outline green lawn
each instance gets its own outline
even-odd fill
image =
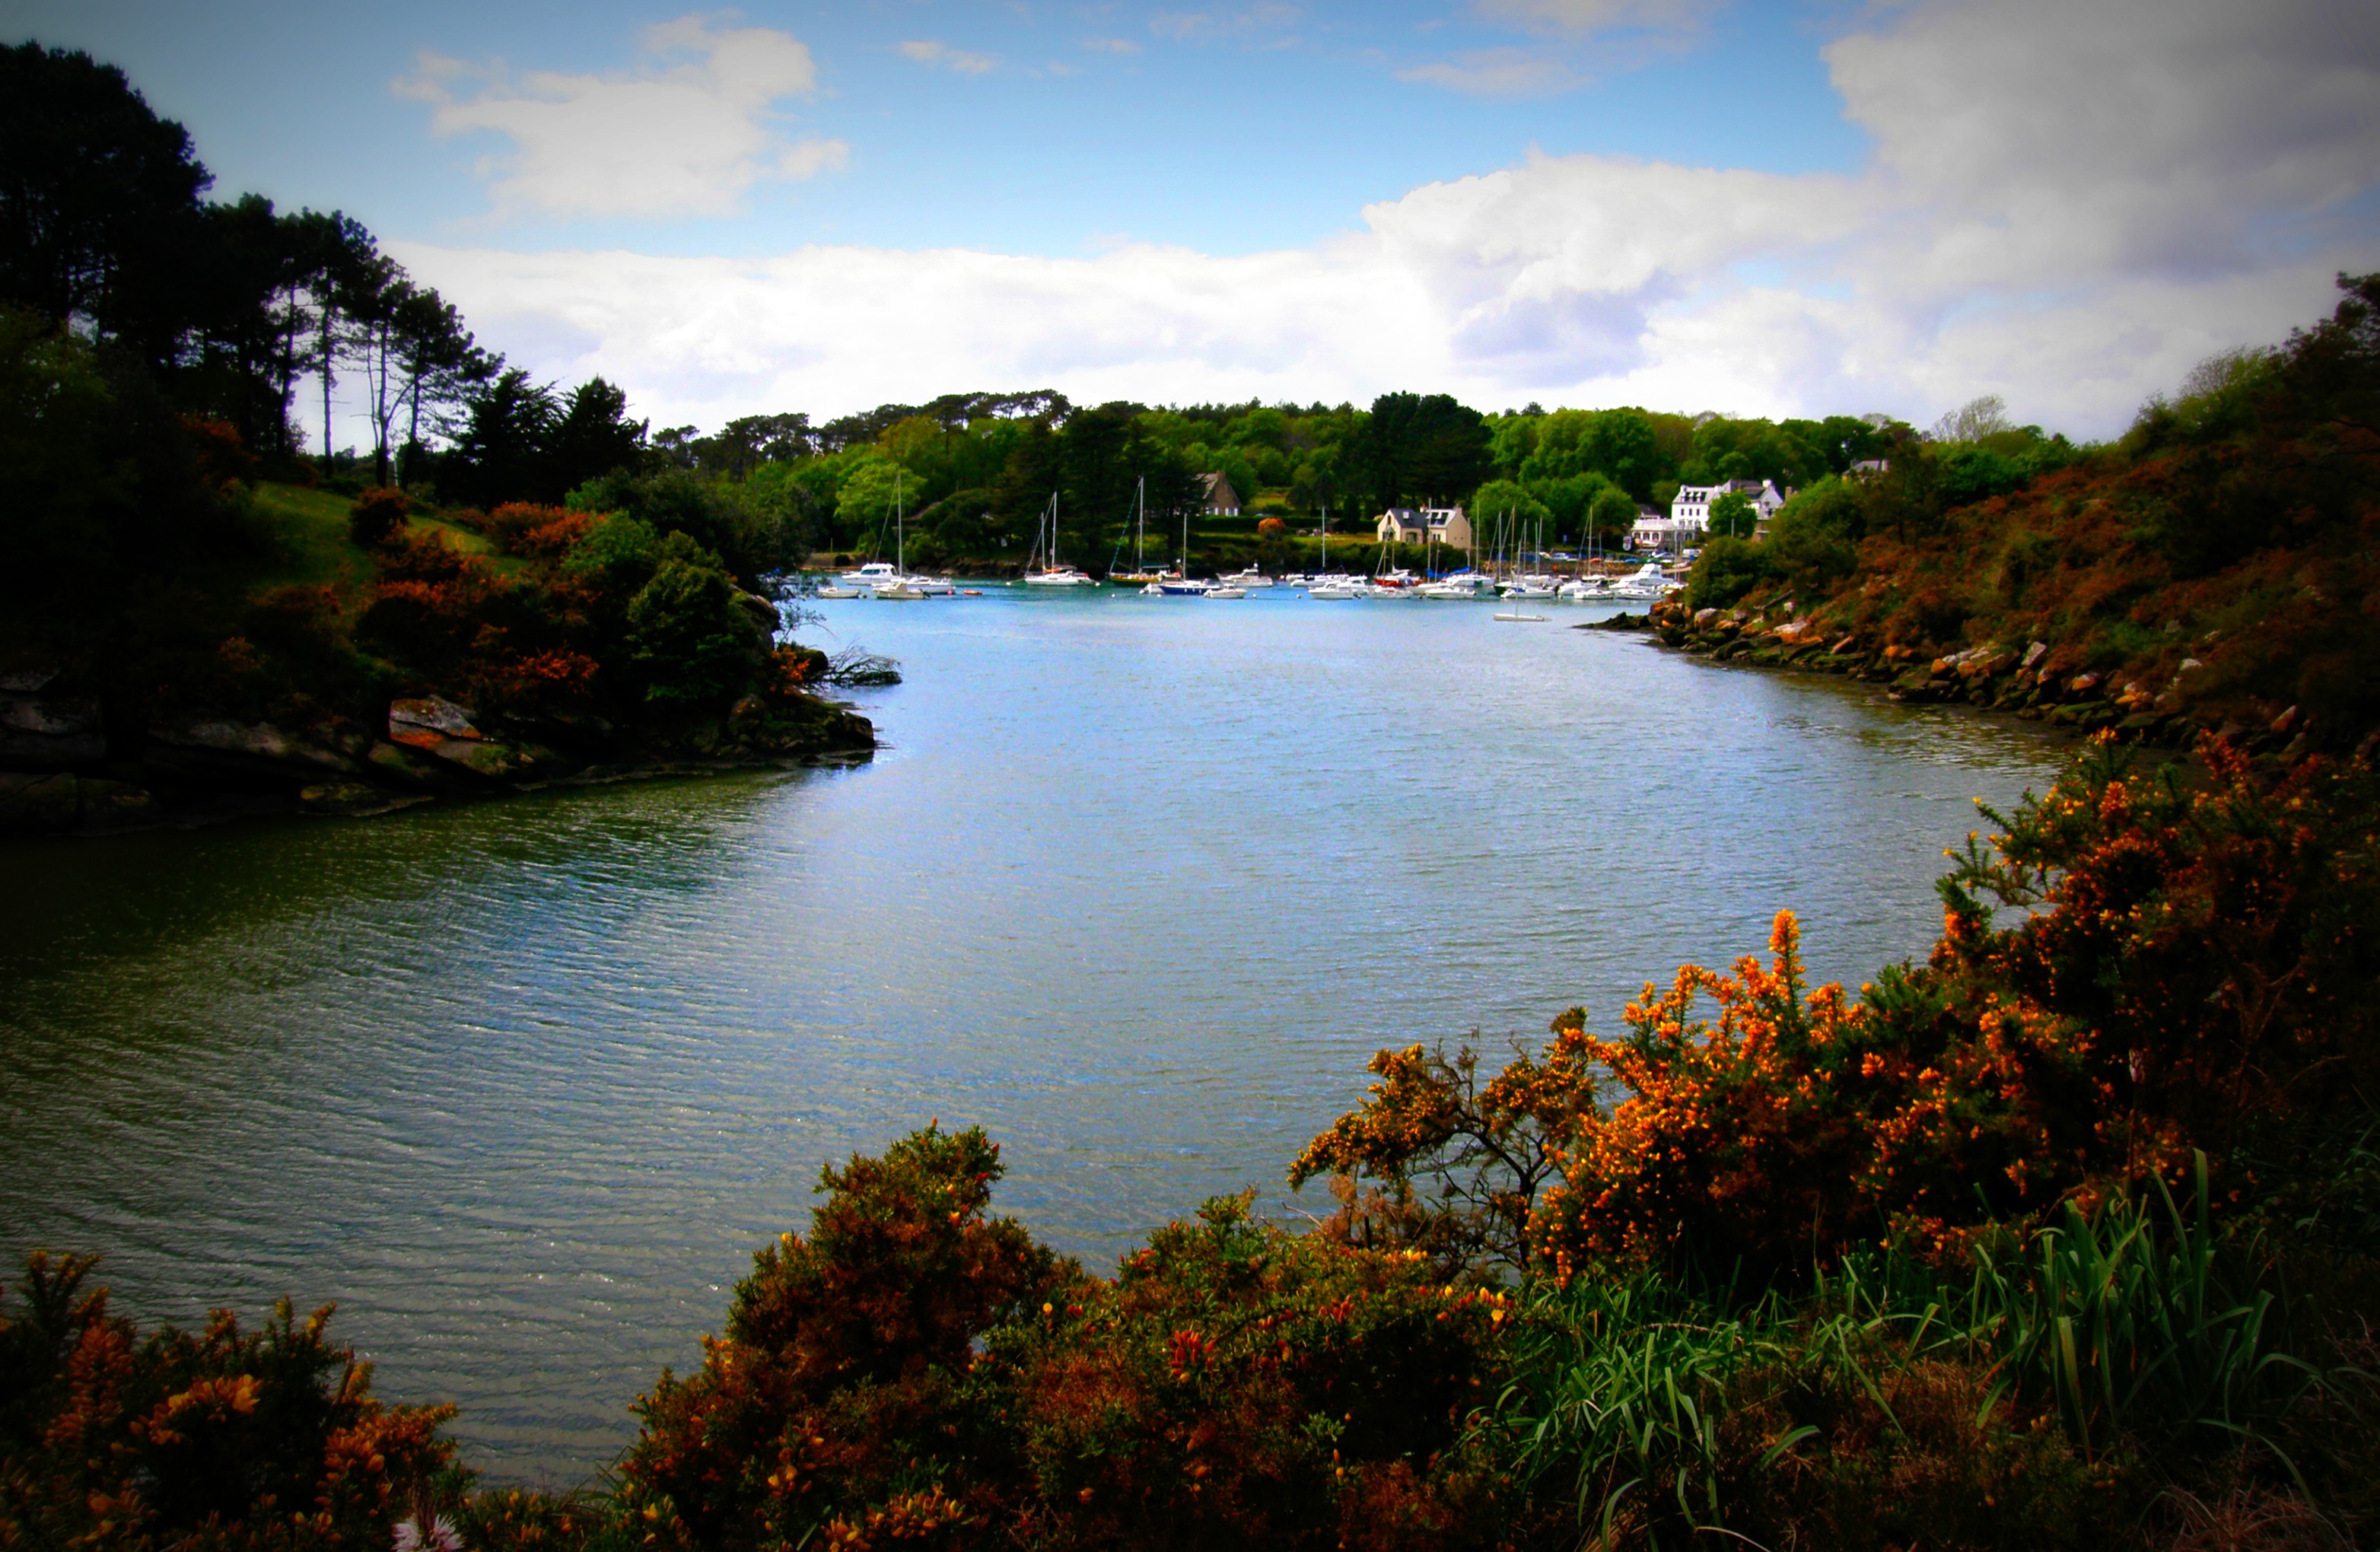
[[[257,582],[258,588],[289,584],[352,587],[371,576],[371,558],[350,540],[348,530],[349,497],[294,485],[265,482],[254,486],[254,503],[274,540],[276,560]],[[412,527],[436,529],[458,551],[486,558],[499,573],[517,570],[521,563],[495,555],[486,537],[432,515],[417,514],[410,520]]]

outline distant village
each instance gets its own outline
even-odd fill
[[[1666,513],[1654,506],[1641,506],[1625,540],[1631,551],[1676,554],[1698,544],[1707,533],[1712,504],[1724,495],[1740,494],[1749,503],[1757,520],[1753,537],[1765,540],[1776,513],[1796,493],[1791,488],[1780,491],[1772,479],[1737,479],[1715,484],[1680,486]],[[1415,545],[1431,544],[1462,551],[1474,551],[1478,535],[1463,504],[1441,507],[1390,507],[1376,518],[1376,538],[1379,542]],[[1211,471],[1202,477],[1206,488],[1205,513],[1214,515],[1239,516],[1243,501],[1224,474]],[[1882,461],[1874,459],[1858,466],[1860,473],[1881,471]]]

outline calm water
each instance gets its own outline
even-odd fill
[[[989,1127],[1013,1167],[999,1205],[1096,1267],[1207,1195],[1256,1184],[1280,1205],[1286,1160],[1364,1091],[1367,1055],[1383,1043],[1524,1034],[1581,1001],[1605,1029],[1646,977],[1759,949],[1780,904],[1801,911],[1815,971],[1852,980],[1931,941],[1941,849],[1973,827],[1972,798],[2006,802],[2055,769],[2061,749],[2029,726],[1886,704],[1865,686],[1776,677],[1677,659],[1632,637],[1494,621],[1475,605],[1006,596],[955,601],[828,604],[832,637],[897,655],[909,682],[863,698],[892,747],[868,768],[529,797],[364,822],[296,822],[0,849],[0,1255],[40,1244],[105,1252],[118,1298],[144,1318],[332,1300],[391,1396],[459,1400],[469,1456],[502,1477],[576,1480],[630,1437],[627,1404],[664,1364],[688,1367],[759,1240],[803,1222],[819,1166],[934,1119]]]

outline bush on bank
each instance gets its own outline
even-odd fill
[[[1593,1037],[1575,1011],[1499,1073],[1471,1052],[1384,1051],[1372,1097],[1296,1160],[1295,1178],[1332,1177],[1339,1212],[1304,1233],[1255,1219],[1249,1196],[1214,1200],[1099,1279],[990,1212],[999,1150],[978,1132],[925,1131],[824,1175],[810,1230],[762,1249],[694,1373],[662,1376],[608,1485],[577,1497],[472,1491],[427,1411],[380,1407],[316,1324],[137,1339],[42,1261],[2,1309],[0,1545],[375,1545],[427,1514],[468,1546],[1684,1546],[1740,1538],[1766,1547],[2356,1546],[2380,1510],[2380,1355],[2366,1323],[2380,1288],[2380,1109],[2373,1105],[2375,809],[2370,767],[2310,758],[2273,782],[2214,743],[2198,771],[2145,770],[2106,744],[1969,849],[1944,882],[1945,932],[1925,964],[1889,968],[1856,993],[1803,985],[1792,918],[1780,916],[1769,957],[1645,988],[1616,1038]]]

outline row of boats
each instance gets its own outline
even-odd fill
[[[1665,598],[1679,584],[1654,562],[1633,573],[1561,577],[1543,573],[1495,576],[1470,569],[1430,578],[1398,569],[1373,577],[1338,574],[1266,576],[1254,566],[1211,579],[1143,571],[1117,574],[1107,579],[1110,585],[1136,586],[1143,595],[1233,600],[1245,598],[1254,590],[1284,588],[1301,589],[1307,598],[1328,601],[1376,599],[1414,599],[1438,600],[1533,600],[1575,602],[1653,602]],[[980,595],[981,588],[965,587],[950,578],[905,574],[892,563],[872,562],[841,575],[814,591],[818,598],[901,600]],[[1029,588],[1074,588],[1098,586],[1098,580],[1070,565],[1028,571],[1021,584]]]

